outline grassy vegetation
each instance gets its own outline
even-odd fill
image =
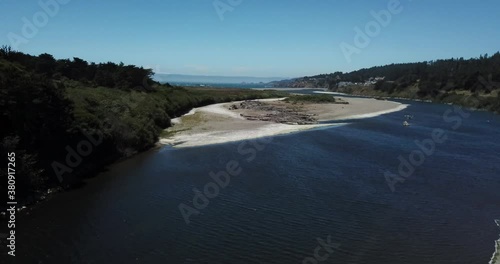
[[[284,100],[284,101],[288,103],[342,103],[342,101],[330,95],[293,95],[288,97]]]
[[[185,131],[188,131],[192,129],[190,128],[185,128],[187,129],[170,130],[163,130],[160,135],[160,137],[164,138],[168,138],[173,136],[177,133]]]

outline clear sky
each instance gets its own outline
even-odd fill
[[[17,50],[36,55],[47,52],[58,58],[79,57],[88,61],[101,62],[112,61],[151,67],[157,72],[164,73],[239,76],[292,77],[351,70],[396,62],[410,62],[455,57],[470,58],[500,50],[500,0],[400,0],[399,13],[391,15],[391,22],[370,37],[370,45],[355,46],[356,26],[364,32],[366,24],[375,21],[370,11],[388,10],[388,4],[391,0],[155,0],[43,0],[39,2],[59,1],[58,8],[43,9],[38,1],[0,0],[0,45],[11,44],[11,39],[18,41]],[[359,53],[353,53],[349,63],[340,47],[341,42],[355,47]],[[27,21],[36,29],[35,33],[28,30]]]

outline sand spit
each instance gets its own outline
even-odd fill
[[[490,260],[489,264],[500,264],[500,238],[499,240],[495,241],[495,251],[491,260]],[[495,222],[500,228],[500,220],[495,220]]]
[[[174,126],[165,131],[165,136],[160,139],[160,143],[177,147],[190,147],[231,142],[285,134],[314,129],[344,125],[345,124],[310,124],[302,125],[286,124],[257,120],[248,120],[242,116],[267,114],[249,109],[243,109],[229,110],[230,106],[242,103],[242,101],[210,105],[194,109],[189,113],[179,118],[173,119]],[[400,103],[362,98],[342,98],[350,104],[293,104],[286,103],[280,99],[269,99],[257,100],[278,107],[288,106],[314,117],[317,121],[344,120],[367,118],[402,110],[408,106]]]

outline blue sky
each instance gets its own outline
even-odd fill
[[[57,58],[79,57],[89,61],[100,62],[113,61],[150,67],[161,73],[194,74],[208,75],[280,77],[294,77],[339,71],[348,71],[396,62],[410,62],[455,57],[471,58],[486,53],[491,54],[500,50],[500,0],[473,1],[457,0],[400,0],[402,11],[397,14],[392,14],[390,23],[370,38],[370,44],[353,53],[349,63],[340,47],[341,42],[354,47],[355,27],[359,27],[364,33],[365,24],[376,21],[370,11],[388,10],[388,3],[395,0],[240,0],[198,0],[40,0],[44,2],[58,1],[59,10],[51,14],[43,9],[37,1],[0,0],[0,45],[9,44],[14,35],[25,39],[16,46],[18,50],[36,55],[46,52],[52,54]],[[33,23],[34,16],[40,20],[32,25],[39,31],[35,34],[23,35],[26,20]],[[219,15],[213,3],[231,10]]]

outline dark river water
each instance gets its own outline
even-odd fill
[[[453,106],[411,102],[411,106],[402,111],[368,119],[350,121],[345,125],[274,137],[263,140],[180,149],[166,147],[145,153],[112,166],[81,189],[57,195],[25,214],[18,216],[16,263],[322,263],[416,263],[439,263],[488,264],[500,231],[493,221],[500,218],[500,117],[487,112],[453,111]],[[223,177],[225,171],[234,173],[225,175],[226,187],[215,187],[211,172]],[[413,115],[410,128],[401,126],[406,114]],[[401,163],[398,157],[408,161],[401,174],[397,171]],[[426,153],[416,144],[415,140],[427,142]],[[210,198],[203,197],[193,189],[203,191],[206,185]],[[438,135],[439,143],[433,139],[433,133]],[[179,207],[184,208],[185,218]]]

